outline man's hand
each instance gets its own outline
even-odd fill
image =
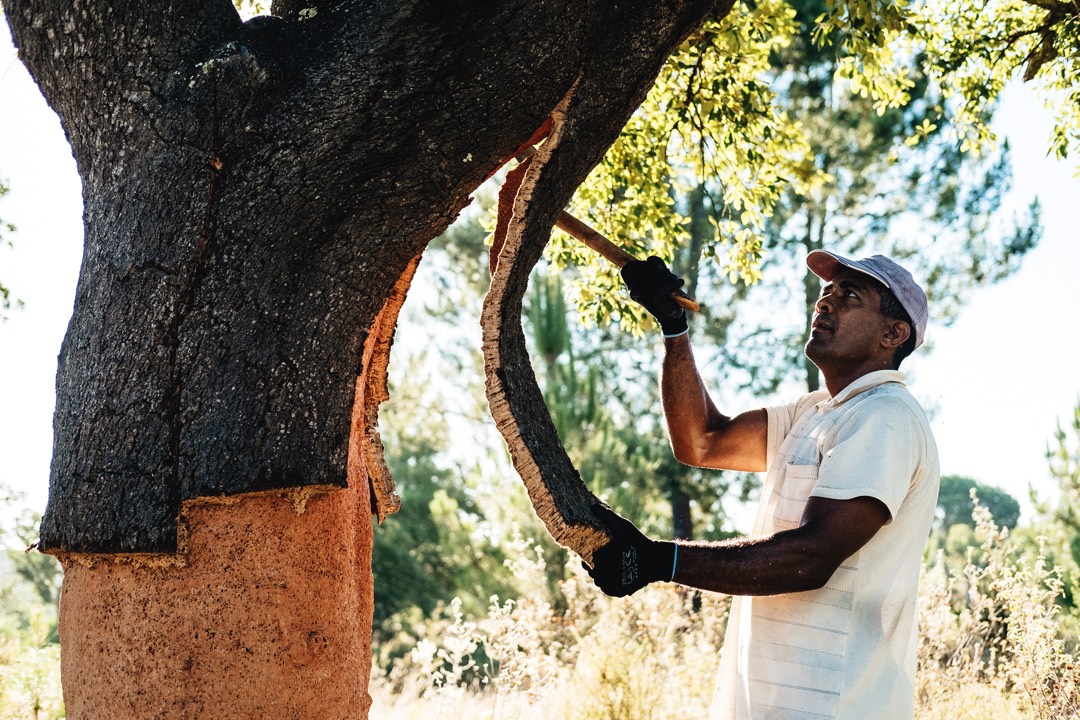
[[[669,581],[673,578],[676,548],[675,543],[653,541],[646,536],[630,521],[620,516],[604,505],[597,503],[592,508],[592,512],[609,530],[613,540],[593,554],[593,568],[583,565],[596,585],[607,595],[617,597],[630,595],[651,582]]]
[[[641,305],[657,319],[665,336],[670,337],[681,334],[688,329],[686,311],[670,297],[671,293],[682,288],[684,281],[669,270],[665,263],[658,256],[650,256],[644,261],[636,260],[628,263],[620,270],[623,280],[630,292],[630,297]]]

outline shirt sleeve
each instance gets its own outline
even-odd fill
[[[886,398],[880,401],[864,403],[853,411],[823,444],[818,480],[811,494],[816,497],[843,500],[866,496],[880,500],[888,509],[891,519],[895,517],[909,490],[912,481],[918,470],[924,439],[919,422],[903,401]]]
[[[774,459],[781,445],[790,432],[795,422],[803,413],[828,397],[827,391],[821,390],[803,395],[793,402],[785,405],[766,407],[768,421],[767,440],[766,467],[771,467]]]

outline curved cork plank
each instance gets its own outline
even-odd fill
[[[539,388],[530,363],[520,319],[523,295],[527,288],[529,274],[539,255],[535,252],[521,253],[524,244],[545,243],[554,220],[527,212],[540,173],[559,143],[561,127],[572,92],[552,113],[553,127],[551,135],[526,169],[513,201],[513,207],[481,315],[487,395],[492,415],[507,444],[515,468],[525,485],[535,511],[555,540],[575,552],[591,565],[593,553],[608,542],[609,536],[592,514],[591,508],[598,500],[587,488],[562,446]]]
[[[622,4],[619,14],[641,12],[647,19],[630,32],[600,32],[589,39],[594,52],[575,83],[552,113],[553,130],[527,169],[521,185],[513,200],[513,209],[481,318],[488,399],[492,415],[507,443],[515,468],[524,482],[537,513],[555,539],[591,563],[594,552],[608,542],[608,534],[590,512],[596,498],[588,491],[559,441],[529,361],[521,323],[522,300],[532,268],[539,261],[559,214],[642,102],[668,54],[684,40],[706,15],[719,19],[731,11],[733,0],[675,0],[657,5]],[[627,62],[629,56],[645,63]]]
[[[370,486],[372,511],[381,523],[387,515],[397,512],[401,506],[401,500],[385,460],[384,449],[378,429],[378,406],[389,398],[387,370],[398,317],[421,257],[418,253],[408,264],[392,290],[377,317],[364,344],[361,372],[357,382],[353,412],[348,465],[348,484],[353,487],[366,479]]]

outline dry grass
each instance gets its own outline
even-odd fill
[[[10,622],[0,626],[0,720],[50,720],[63,717],[64,713],[60,684],[60,646],[48,641],[50,619],[47,613],[34,613],[29,619],[28,628],[16,629]]]
[[[625,600],[603,598],[582,574],[563,583],[568,606],[561,614],[531,595],[513,603],[493,600],[487,617],[472,622],[455,611],[441,629],[419,643],[408,661],[398,664],[390,675],[374,678],[372,720],[427,720],[432,717],[463,717],[505,720],[560,717],[575,720],[663,720],[707,717],[727,609],[727,600],[683,592],[671,586],[652,586]],[[1061,591],[1060,573],[1044,559],[1018,556],[1005,531],[997,529],[984,509],[977,508],[979,547],[973,549],[964,568],[951,572],[940,557],[926,568],[920,597],[920,645],[916,717],[925,720],[1080,720],[1078,664],[1062,638],[1056,601]],[[542,565],[520,568],[542,577]]]
[[[997,528],[986,509],[977,505],[975,515],[980,546],[969,550],[967,563],[961,572],[951,576],[941,555],[924,574],[920,600],[920,651],[917,696],[920,720],[1001,719],[1075,720],[1080,717],[1080,671],[1074,651],[1070,652],[1062,635],[1057,600],[1062,592],[1061,570],[1048,564],[1043,547],[1034,559],[1017,554],[1008,541],[1008,531]]]
[[[515,600],[492,599],[484,618],[465,618],[460,603],[452,602],[444,616],[429,624],[409,655],[372,678],[372,720],[424,720],[463,716],[479,720],[663,720],[707,717],[728,606],[727,599],[685,592],[667,585],[649,587],[630,598],[615,601],[602,596],[582,573],[576,574],[560,586],[566,607],[553,609],[542,586],[545,570],[539,554],[524,546],[517,554],[516,572],[524,581],[537,583]],[[1063,640],[1057,600],[1061,590],[1060,572],[1042,557],[1023,557],[983,510],[977,510],[979,546],[972,549],[965,567],[949,569],[941,556],[927,565],[920,597],[920,648],[916,703],[918,720],[1080,720],[1080,672],[1074,650]],[[21,641],[0,632],[0,718],[61,718],[57,646]]]
[[[408,659],[397,664],[390,674],[372,678],[373,705],[371,720],[428,720],[432,717],[461,717],[499,719],[579,718],[583,720],[629,720],[633,718],[700,717],[706,714],[711,696],[711,682],[693,681],[711,677],[715,671],[728,602],[681,591],[672,586],[647,588],[632,598],[614,602],[601,595],[582,572],[560,585],[567,609],[556,612],[538,591],[511,602],[493,598],[486,617],[474,622],[461,617],[459,604],[451,604],[448,621],[437,637],[419,641]],[[524,562],[519,559],[517,571],[521,577],[543,577],[544,565],[537,555]]]

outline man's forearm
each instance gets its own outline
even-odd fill
[[[790,530],[760,539],[739,538],[715,543],[679,542],[674,582],[703,590],[733,595],[770,595],[811,590],[821,587],[835,571],[835,561],[815,551],[813,545],[800,536],[799,530]]]
[[[822,587],[843,562],[860,550],[889,521],[890,511],[882,501],[874,497],[860,496],[846,501],[812,497],[808,499],[800,527],[757,539],[739,538],[718,543],[679,543],[673,581],[696,588],[737,595],[761,595],[805,591]]]
[[[662,364],[661,381],[661,392],[665,419],[676,458],[691,464],[700,464],[705,452],[704,444],[713,425],[726,419],[716,409],[709,396],[695,364],[688,334],[664,340],[665,350]]]

